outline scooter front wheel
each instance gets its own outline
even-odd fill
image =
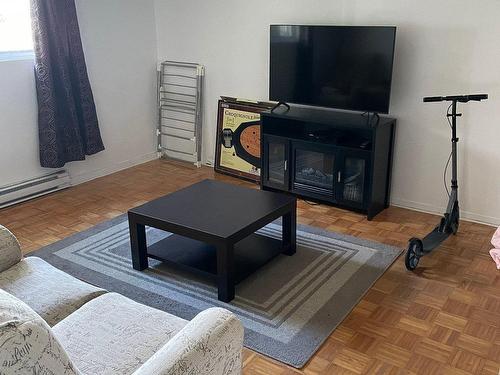
[[[405,258],[405,265],[407,269],[411,271],[415,270],[418,265],[420,257],[423,255],[423,245],[421,240],[417,238],[410,239],[407,251]]]

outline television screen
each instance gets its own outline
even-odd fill
[[[383,26],[311,26],[289,25],[270,25],[270,100],[335,108],[349,110],[388,113],[390,96],[396,28]]]

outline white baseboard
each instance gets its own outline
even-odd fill
[[[111,165],[107,166],[104,168],[98,169],[77,174],[70,173],[71,177],[71,185],[73,186],[101,177],[135,166],[141,164],[157,159],[158,159],[158,153],[155,151],[134,158]]]
[[[446,211],[446,207],[437,207],[432,205],[398,198],[391,198],[391,205],[394,206],[426,213],[435,214],[440,216]],[[475,212],[465,211],[461,209],[460,212],[460,217],[462,220],[469,221],[492,226],[496,226],[500,225],[500,217],[492,217],[476,213]]]

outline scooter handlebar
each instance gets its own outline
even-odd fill
[[[473,95],[468,95],[448,96],[444,96],[424,97],[423,100],[425,102],[432,102],[451,101],[455,101],[465,103],[469,101],[479,101],[483,100],[488,99],[488,94],[471,94]]]

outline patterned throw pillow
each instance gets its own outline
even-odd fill
[[[22,257],[22,254],[20,246],[15,236],[6,228],[0,225],[0,272],[6,270],[20,261]]]
[[[5,291],[0,289],[0,374],[10,374],[14,375],[29,374],[50,374],[73,375],[79,374],[78,370],[73,366],[67,354],[55,337],[47,323],[27,305]]]

